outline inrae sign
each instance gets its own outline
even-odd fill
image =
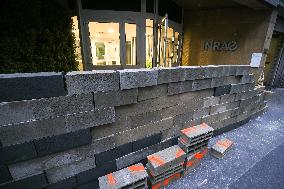
[[[209,50],[216,51],[235,51],[238,47],[238,45],[236,41],[219,41],[209,40],[205,40],[204,43],[204,50],[209,51]]]

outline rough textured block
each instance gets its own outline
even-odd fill
[[[25,100],[50,97],[63,96],[67,94],[64,88],[64,81],[62,73],[48,72],[43,72],[41,73],[27,73],[5,74],[0,74],[0,102],[5,102],[21,100]]]
[[[214,157],[218,158],[222,158],[228,150],[232,147],[233,143],[231,140],[224,138],[219,140],[218,140],[216,144],[215,143],[211,149],[211,153]]]
[[[210,138],[210,134],[213,134],[214,129],[206,124],[207,123],[202,123],[204,124],[196,125],[198,126],[189,127],[180,131],[181,133],[181,137],[186,143],[184,144],[189,145],[190,145],[196,142],[197,142],[202,139],[203,141],[203,137],[208,135],[209,139]]]
[[[194,80],[192,83],[192,91],[195,91],[205,89],[211,88],[211,81],[213,80],[209,79],[204,79],[200,80]]]
[[[103,152],[99,153],[95,155],[96,159],[96,163],[98,166],[101,165],[106,164],[104,163],[112,161],[120,157],[130,153],[132,152],[132,143],[128,143],[117,147],[113,149]]]
[[[7,166],[3,165],[0,165],[0,186],[1,188],[1,184],[9,181],[13,179],[12,178]]]
[[[236,84],[240,83],[240,77],[232,76],[227,76],[229,77],[212,78],[211,87],[218,87],[231,84]]]
[[[38,174],[40,175],[35,175],[24,179],[11,182],[6,183],[0,186],[1,189],[20,189],[24,188],[31,189],[39,189],[44,187],[47,186],[47,181],[45,175],[46,174]]]
[[[254,75],[252,74],[248,74],[250,75],[243,75],[241,78],[240,84],[241,83],[245,83],[243,84],[248,83],[253,83],[254,81]]]
[[[206,149],[203,149],[197,152],[192,155],[188,155],[186,158],[184,165],[184,167],[185,171],[184,171],[183,175],[186,175],[193,170],[198,166],[199,166],[204,157],[206,156],[208,152],[208,148],[204,148]]]
[[[191,80],[202,79],[206,78],[206,70],[203,68],[199,66],[181,66],[182,69],[183,67],[184,73],[184,80]]]
[[[181,175],[180,171],[179,173],[176,173],[170,176],[165,178],[163,181],[153,184],[152,183],[150,188],[153,189],[161,189],[167,186],[171,183],[179,179],[180,179]]]
[[[214,92],[214,96],[219,96],[227,94],[230,94],[231,89],[231,85],[226,85],[224,86],[216,87]]]
[[[153,68],[158,71],[158,84],[168,83],[175,82],[183,81],[184,79],[184,69],[183,69],[180,67],[174,67],[170,68]]]
[[[46,189],[66,189],[75,188],[77,186],[76,179],[75,177],[71,177],[69,178],[64,180],[50,185],[45,188]]]
[[[203,109],[195,110],[193,116],[193,120],[196,120],[208,115],[209,115],[210,111],[210,108],[201,108]]]
[[[224,76],[236,76],[237,66],[229,65],[222,65],[223,69],[223,72]]]
[[[182,81],[184,82],[169,83],[168,88],[168,95],[171,95],[183,93],[187,92],[192,91],[192,85],[193,81]]]
[[[91,130],[87,129],[86,130],[82,130],[65,134],[49,137],[35,141],[34,141],[37,152],[39,156],[43,156],[49,154],[58,152],[84,145],[90,144],[92,140],[90,131]]]
[[[236,75],[249,75],[250,73],[250,71],[251,67],[246,65],[237,65],[239,66],[235,66],[237,67],[236,71]]]
[[[138,101],[142,101],[144,100],[151,99],[163,96],[167,96],[167,85],[165,84],[161,85],[154,86],[141,88],[138,89]]]
[[[151,146],[160,142],[161,142],[161,133],[157,133],[157,134],[152,135],[144,138],[142,139],[137,140],[133,142],[133,152],[137,151],[144,148]]]
[[[37,156],[37,152],[36,152],[34,144],[31,142],[27,143],[25,143],[11,146],[5,147],[0,148],[0,164],[9,164],[34,158]]]
[[[221,105],[212,106],[210,109],[210,114],[214,114],[224,112],[227,110],[226,105],[223,104]]]
[[[214,106],[220,103],[220,97],[216,96],[218,97],[209,97],[204,99],[203,107],[207,107]]]
[[[258,92],[255,90],[251,90],[253,91],[249,91],[235,94],[236,96],[235,101],[239,100],[243,100],[251,98],[255,96],[257,96]]]
[[[134,88],[150,86],[157,85],[157,83],[158,71],[153,69],[131,69],[127,70],[121,70],[119,71],[120,77],[120,88],[121,90]]]
[[[119,90],[119,73],[115,71],[109,70],[95,70],[91,71],[86,71],[82,72],[78,71],[72,72],[67,73],[66,78],[66,82],[68,94],[76,94],[93,92],[97,92],[101,91],[102,92]]]
[[[79,130],[80,129],[84,129],[97,126],[106,124],[111,123],[115,121],[115,112],[114,107],[106,107],[102,108],[99,108],[92,111],[80,113],[81,114],[69,115],[66,118],[66,128],[67,128],[71,131]]]
[[[46,176],[48,180],[49,183],[55,183],[60,181],[74,176],[79,173],[95,167],[95,158],[85,158],[87,159],[70,164],[65,165],[58,167],[56,167],[46,170]]]
[[[85,184],[81,185],[75,189],[98,189],[99,187],[99,183],[97,179],[95,180]]]
[[[86,183],[87,183],[93,180],[97,180],[98,178],[107,174],[113,172],[117,170],[116,163],[117,162],[113,161],[111,162],[107,162],[107,163],[88,170],[80,173],[77,176],[76,174],[77,181],[79,185]]]
[[[144,166],[140,163],[128,167],[123,169],[109,174],[105,176],[99,178],[99,183],[100,189],[108,189],[112,188],[115,189],[119,189],[127,187],[137,188],[141,185],[145,186],[147,179],[148,175],[146,171]]]
[[[117,91],[99,92],[95,93],[94,96],[95,106],[96,108],[105,107],[109,107],[125,105],[136,103],[137,103],[138,91],[138,89],[129,89],[131,90],[126,90],[120,91],[122,90]]]
[[[220,96],[220,104],[228,103],[236,101],[235,100],[236,94],[228,94]]]
[[[232,83],[231,88],[230,94],[237,93],[246,92],[254,89],[254,84],[233,84]]]

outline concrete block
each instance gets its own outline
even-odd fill
[[[211,87],[220,87],[226,85],[232,84],[236,84],[240,83],[240,79],[241,81],[240,77],[234,76],[228,76],[226,77],[220,77],[212,78]]]
[[[144,166],[140,163],[128,167],[123,169],[109,174],[99,178],[99,183],[100,189],[108,189],[112,188],[115,189],[119,189],[128,187],[133,188],[137,188],[141,185],[140,184],[145,185],[148,175],[146,171]]]
[[[231,114],[232,110],[228,110],[220,113],[214,114],[207,116],[201,118],[202,122],[209,124],[221,121],[231,116]]]
[[[79,186],[80,185],[93,181],[91,180],[97,180],[98,178],[103,176],[109,173],[113,172],[117,170],[116,163],[115,161],[112,161],[97,167],[87,170],[76,175],[77,181]]]
[[[66,78],[66,82],[68,94],[77,94],[93,92],[98,92],[115,91],[119,90],[119,73],[115,71],[109,70],[94,70],[92,71],[86,71],[82,72],[78,71],[72,72],[67,73]]]
[[[1,172],[0,177],[0,187],[1,185],[1,184],[12,180],[12,178],[7,166],[3,165],[0,165],[0,174]]]
[[[192,83],[192,91],[197,91],[199,90],[211,88],[211,85],[212,79],[203,79],[201,80],[194,80]]]
[[[121,70],[119,71],[120,77],[120,88],[121,90],[142,87],[157,85],[158,71],[153,69],[131,69],[127,70]]]
[[[99,189],[99,183],[97,178],[96,180],[94,180],[88,183],[81,185],[80,185],[75,189]]]
[[[161,85],[153,86],[141,88],[138,89],[138,101],[143,101],[149,99],[157,98],[163,96],[167,96],[167,92],[168,88],[166,84]]]
[[[149,156],[147,156],[149,168],[149,172],[150,171],[152,176],[157,176],[170,169],[170,167],[176,166],[184,162],[186,155],[186,153],[177,145],[170,147],[158,152],[153,154]]]
[[[77,186],[76,179],[75,177],[71,177],[69,178],[64,180],[50,185],[45,188],[47,189],[66,189],[75,188]]]
[[[90,130],[91,129],[87,129],[85,130],[81,130],[65,134],[49,137],[34,141],[34,142],[36,149],[38,155],[41,156],[58,152],[84,145],[90,144],[92,141]]]
[[[155,176],[153,176],[151,170],[150,172],[149,164],[146,164],[147,171],[149,175],[150,185],[153,186],[157,184],[155,183],[159,183],[161,182],[165,183],[164,185],[166,186],[169,179],[168,178],[172,176],[177,174],[181,174],[184,170],[183,165],[184,162],[181,163],[177,166],[173,167],[169,167],[171,168],[167,170],[163,173],[159,175]]]
[[[52,168],[45,171],[46,172],[46,176],[48,180],[49,183],[55,183],[60,181],[74,176],[79,173],[95,167],[95,159],[94,157],[92,158],[87,158],[81,161],[75,162],[74,163]]]
[[[202,124],[190,127],[187,128],[180,131],[181,133],[181,137],[185,139],[186,139],[186,143],[189,145],[199,140],[199,139],[203,139],[205,135],[209,134],[209,135],[213,133],[214,129],[206,124],[207,123],[202,123]]]
[[[138,89],[132,89],[128,90],[124,90],[103,92],[98,92],[94,94],[95,107],[97,108],[104,107],[109,107],[125,105],[136,103],[137,103],[138,93]]]
[[[197,113],[197,112],[191,111],[188,112],[187,110],[186,112],[183,113],[185,114],[182,114],[178,115],[173,118],[173,125],[176,126],[180,126],[178,127],[183,128],[184,126],[185,125],[192,121],[193,119],[194,113]],[[199,113],[200,113],[199,111],[198,114]],[[202,115],[202,112],[201,113]]]
[[[235,101],[248,99],[253,97],[257,95],[259,93],[255,90],[252,90],[250,91],[238,93],[236,95]]]
[[[192,155],[188,155],[186,158],[184,165],[184,167],[185,171],[184,171],[183,175],[186,175],[200,165],[200,164],[204,157],[206,157],[206,156],[208,152],[208,148],[204,148],[206,149],[203,149],[197,152]]]
[[[3,164],[9,164],[34,158],[37,156],[37,152],[36,152],[34,144],[31,142],[27,143],[25,143],[11,146],[5,147],[0,148],[0,155],[1,153],[0,160],[0,165]]]
[[[231,89],[230,94],[236,93],[240,93],[249,91],[254,89],[254,84],[250,83],[251,84],[233,84],[231,85]]]
[[[137,151],[142,149],[156,144],[160,142],[161,142],[161,133],[156,133],[158,134],[154,134],[150,136],[148,136],[144,138],[137,140],[133,142],[133,152]]]
[[[249,75],[250,73],[250,71],[251,67],[249,66],[243,65],[239,65],[237,66],[236,75]]]
[[[66,128],[71,131],[79,130],[102,125],[114,122],[115,120],[115,112],[114,107],[102,107],[104,108],[99,108],[92,111],[80,113],[79,114],[69,115],[66,116]]]
[[[184,80],[191,80],[202,79],[206,78],[206,70],[203,68],[199,66],[181,66],[182,69],[183,67],[184,73]]]
[[[227,94],[220,96],[220,104],[224,104],[232,102],[236,101],[235,100],[236,94]]]
[[[12,181],[13,182],[8,182],[2,185],[0,185],[1,189],[18,189],[22,188],[35,189],[43,188],[48,185],[47,182],[46,178],[44,173],[36,175],[20,180]]]
[[[6,102],[24,100],[43,98],[50,97],[63,96],[67,94],[64,88],[64,81],[62,73],[48,72],[40,72],[38,73],[27,73],[5,74],[0,74],[0,92],[1,90],[0,98],[0,102]]]
[[[240,83],[246,84],[247,83],[254,83],[255,82],[254,77],[254,75],[252,74],[248,74],[250,75],[243,75],[241,78]]]
[[[132,143],[129,143],[122,145],[110,150],[102,152],[101,153],[95,154],[96,160],[96,165],[102,165],[108,162],[110,162],[116,159],[132,152]]]
[[[206,66],[202,66],[203,69],[205,69],[205,76],[206,78],[210,78],[223,77],[224,75],[224,70],[223,66],[212,65],[208,65]]]
[[[184,70],[182,68],[178,67],[174,67],[170,68],[154,68],[158,73],[158,84],[161,84],[175,82],[184,81]]]
[[[214,106],[220,103],[220,97],[219,96],[213,97],[214,96],[206,98],[205,97],[203,107],[206,108],[207,107]]]
[[[231,88],[232,85],[223,85],[225,86],[216,87],[214,92],[214,96],[221,96],[226,94],[230,94]]]
[[[181,173],[176,173],[172,175],[167,178],[164,179],[166,180],[153,184],[152,184],[150,188],[153,189],[161,189],[167,186],[177,180],[180,179],[181,175]]]
[[[219,140],[218,140],[216,144],[213,145],[211,149],[211,153],[214,157],[218,158],[222,158],[228,150],[232,147],[233,143],[231,140],[224,138]]]
[[[181,138],[178,140],[178,144],[183,151],[190,155],[191,155],[199,151],[208,147],[209,139],[211,138],[212,134],[207,139],[200,141],[202,142],[198,141],[191,145],[189,145],[182,139],[186,139],[185,138]]]
[[[53,117],[55,118],[47,119],[37,120],[9,125],[4,126],[0,127],[0,139],[2,142],[3,146],[6,146],[18,144],[31,141],[37,139],[43,138],[44,137],[56,135],[61,134],[68,132],[68,131],[65,127],[65,121],[64,117]]]
[[[210,114],[210,108],[201,108],[203,109],[195,110],[193,116],[193,120],[196,120],[201,118]]]
[[[222,65],[223,69],[223,72],[224,76],[235,76],[236,75],[237,67],[232,65]]]
[[[192,89],[192,85],[193,81],[182,81],[184,82],[169,83],[168,86],[168,95],[171,95],[183,93],[191,91],[193,91]]]
[[[213,114],[225,112],[227,109],[226,110],[226,105],[223,104],[221,105],[212,106],[210,109],[210,114]]]

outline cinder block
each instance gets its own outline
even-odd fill
[[[181,177],[181,173],[179,172],[180,173],[176,173],[172,175],[167,178],[163,179],[165,180],[151,185],[151,189],[159,189],[163,188],[167,186],[171,183],[172,183],[177,180]]]
[[[193,120],[197,120],[201,118],[210,114],[210,108],[201,108],[203,109],[195,110],[193,116]]]
[[[84,145],[90,144],[92,141],[90,130],[91,129],[87,129],[85,130],[81,130],[74,132],[69,133],[46,138],[34,141],[34,142],[36,149],[38,155],[41,156],[58,152],[73,148]]]
[[[109,174],[99,178],[99,183],[100,189],[107,189],[114,188],[112,189],[132,188],[137,188],[145,186],[147,181],[148,175],[146,171],[144,166],[140,163],[128,167],[123,169]]]
[[[218,140],[216,144],[211,148],[211,153],[214,157],[218,158],[222,158],[228,150],[232,147],[233,143],[231,140],[224,138],[219,140]]]
[[[109,107],[125,105],[136,103],[137,103],[138,93],[138,89],[132,89],[128,90],[124,90],[103,92],[98,92],[94,94],[95,107],[97,108],[104,107]]]
[[[148,174],[149,174],[150,186],[154,186],[157,183],[161,182],[167,182],[168,178],[172,176],[173,175],[179,174],[183,172],[184,171],[183,164],[185,162],[180,163],[178,166],[173,167],[169,167],[171,168],[167,170],[163,173],[159,175],[155,176],[153,176],[149,168],[149,164],[146,165]],[[165,185],[166,187],[167,183]]]
[[[201,80],[194,80],[192,83],[192,91],[197,91],[199,90],[211,88],[211,85],[212,79],[203,79]]]
[[[184,137],[180,138],[179,137],[178,144],[182,150],[188,154],[192,155],[192,154],[196,153],[201,150],[207,148],[208,146],[209,141],[213,134],[213,133],[209,134],[206,134],[206,136],[204,136],[202,140],[197,140],[197,141],[192,143],[192,144],[187,142],[185,138]]]
[[[191,80],[202,79],[206,78],[206,70],[203,68],[199,66],[181,66],[182,69],[183,67],[184,73],[184,79],[187,80]]]
[[[207,116],[201,118],[202,122],[209,124],[221,121],[231,116],[232,110],[228,110],[220,113],[214,114]]]
[[[226,105],[223,104],[221,105],[212,106],[210,109],[210,114],[215,114],[225,112],[227,110]]]
[[[186,141],[185,145],[189,146],[194,143],[204,139],[204,136],[207,137],[208,134],[209,139],[212,136],[214,129],[206,124],[207,123],[202,123],[202,124],[190,127],[187,128],[180,131],[181,133],[181,138],[185,139]]]
[[[150,146],[135,152],[133,152],[117,159],[116,158],[117,169],[121,169],[128,166],[138,162],[144,159],[148,156],[161,150],[163,150],[173,145],[174,139],[169,139],[159,143],[152,146]]]
[[[214,106],[220,103],[220,97],[219,96],[213,97],[214,96],[206,98],[205,97],[203,107],[207,108],[206,107]]]
[[[69,178],[64,180],[50,185],[45,188],[47,189],[66,189],[75,188],[77,186],[76,179],[75,177],[71,177]]]
[[[193,81],[182,81],[184,82],[180,82],[170,83],[168,85],[168,95],[171,95],[183,93],[191,91],[193,91],[192,88]]]
[[[104,108],[99,108],[92,111],[71,115],[66,116],[66,128],[71,131],[79,130],[102,125],[114,122],[115,120],[115,112],[114,107],[102,107]]]
[[[166,84],[161,85],[153,86],[141,88],[138,89],[138,101],[141,101],[149,99],[157,98],[163,96],[167,96],[167,91],[168,89]]]
[[[174,167],[184,162],[186,155],[186,154],[178,145],[174,145],[176,146],[173,146],[153,154],[149,156],[147,156],[148,162],[148,168],[151,173],[152,176],[157,176],[165,172],[171,168],[169,167]]]
[[[115,71],[109,70],[94,70],[92,71],[86,71],[82,72],[78,71],[72,72],[67,73],[66,78],[66,82],[68,94],[77,94],[93,92],[98,92],[115,91],[119,90],[119,73]]]
[[[231,84],[236,84],[240,83],[240,77],[234,76],[229,76],[225,77],[220,77],[212,78],[211,87],[218,87]]]
[[[94,157],[92,158],[87,158],[81,161],[75,162],[71,164],[67,164],[59,167],[56,167],[46,170],[46,176],[47,178],[49,183],[55,183],[60,181],[74,176],[79,173],[95,167],[95,159]]]
[[[0,165],[0,174],[1,172],[0,177],[0,187],[1,185],[1,184],[12,180],[12,178],[7,166],[3,165]]]
[[[42,174],[36,175],[20,180],[9,182],[6,183],[2,185],[0,185],[1,189],[18,189],[22,188],[37,189],[42,188],[46,186],[47,186],[47,181],[45,176],[43,172]]]
[[[207,154],[208,152],[208,148],[204,148],[206,149],[203,149],[199,151],[192,155],[188,155],[186,158],[184,165],[184,171],[183,175],[186,175],[200,165],[200,164],[203,159]]]
[[[248,84],[233,84],[231,85],[231,89],[230,94],[237,93],[246,92],[254,89],[254,84],[252,83]]]
[[[220,96],[220,104],[223,104],[233,102],[235,101],[236,94],[228,94]]]
[[[107,163],[85,171],[78,174],[76,176],[78,184],[81,185],[92,181],[93,180],[97,180],[98,178],[103,176],[109,173],[113,172],[117,170],[116,163],[117,162],[113,161],[111,162],[107,162]]]
[[[120,77],[120,88],[121,90],[142,87],[157,85],[158,71],[153,69],[131,69],[127,70],[121,70],[119,71]]]
[[[223,85],[225,86],[216,87],[214,92],[214,96],[219,96],[227,94],[231,94],[230,93],[232,87],[231,86],[233,85]]]
[[[133,142],[133,152],[137,151],[142,149],[156,144],[160,142],[161,142],[161,133],[156,133],[158,134],[154,134],[150,136],[148,136],[144,138],[137,140]]]
[[[34,144],[31,142],[27,143],[25,143],[11,146],[5,147],[0,148],[0,155],[1,153],[0,160],[0,164],[10,164],[34,158],[37,156],[37,152],[36,152]]]
[[[129,143],[122,145],[110,150],[102,152],[101,153],[95,154],[96,160],[96,165],[102,165],[108,162],[110,162],[116,159],[132,152],[132,143]]]
[[[184,70],[180,67],[173,67],[171,68],[155,68],[156,71],[157,69],[158,75],[158,84],[161,84],[175,82],[184,81]]]
[[[237,93],[236,96],[235,101],[249,99],[247,98],[251,98],[257,95],[259,93],[255,90],[253,90],[249,91],[240,93]]]
[[[236,75],[249,75],[250,73],[251,66],[250,68],[250,66],[242,65],[238,65],[236,71]]]
[[[27,73],[5,74],[0,74],[0,92],[1,90],[0,98],[0,102],[8,102],[12,101],[25,100],[43,98],[50,97],[63,96],[67,94],[64,88],[64,81],[62,73],[48,72],[40,72],[38,73]]]
[[[250,75],[243,75],[241,78],[240,84],[241,83],[245,83],[243,84],[250,83],[254,83],[255,82],[254,79],[254,75],[252,74],[248,74]]]

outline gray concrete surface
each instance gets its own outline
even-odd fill
[[[209,188],[231,189],[235,188],[266,189],[280,189],[284,188],[284,105],[284,89],[274,89],[275,93],[272,98],[268,103],[269,107],[267,112],[239,128],[223,134],[212,139],[209,146],[211,146],[219,139],[225,137],[233,141],[234,145],[230,151],[225,155],[223,159],[216,159],[209,154],[204,160],[199,167],[185,177],[169,185],[166,189],[172,189],[176,188],[180,189]]]

